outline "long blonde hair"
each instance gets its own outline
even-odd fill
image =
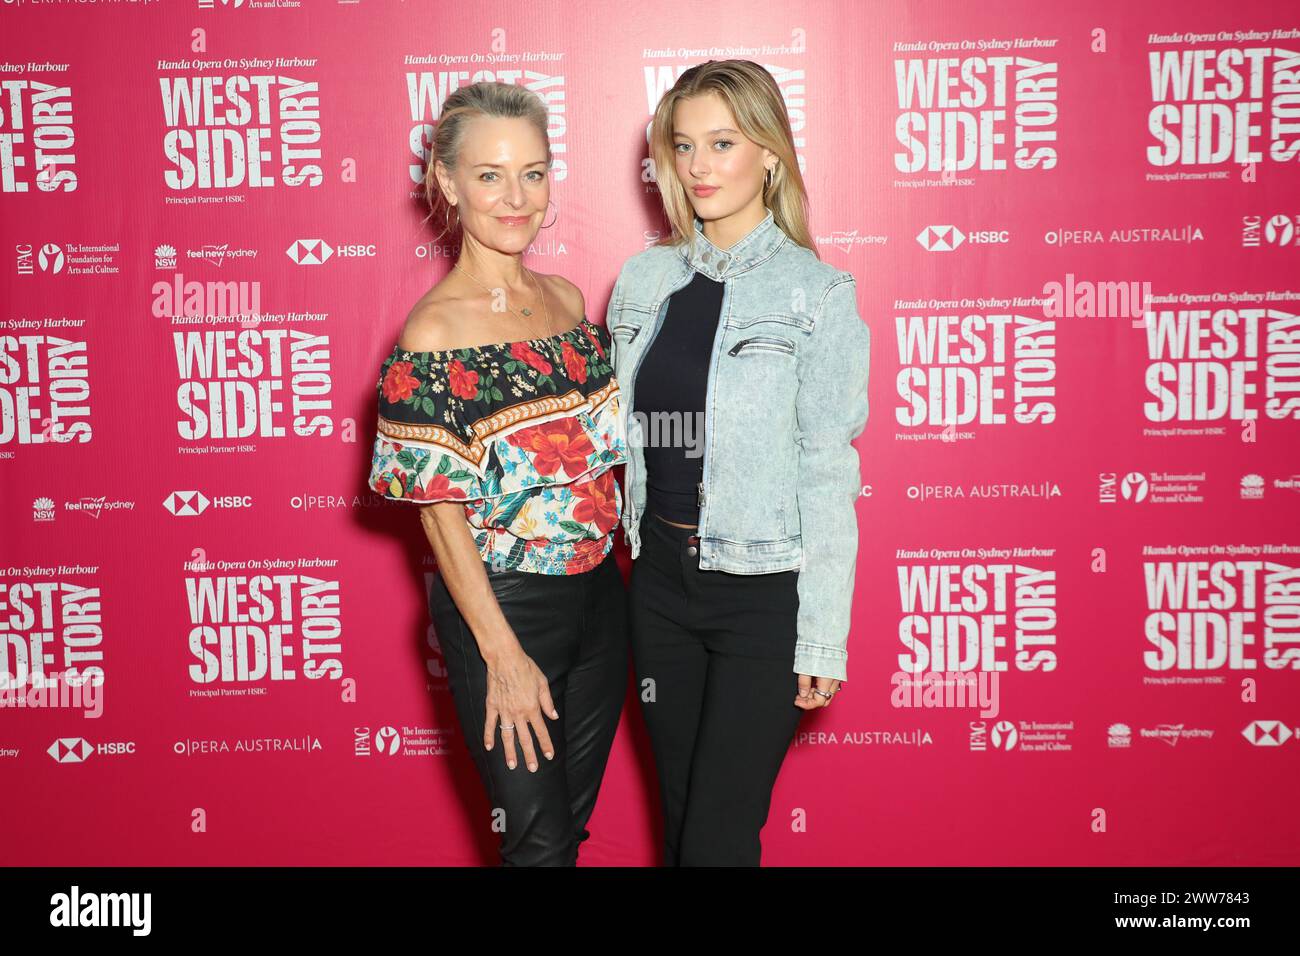
[[[659,239],[657,245],[675,245],[695,242],[694,211],[674,163],[673,110],[680,100],[712,92],[719,94],[730,110],[743,136],[775,153],[779,160],[770,187],[764,186],[764,205],[772,211],[775,222],[791,240],[818,255],[807,225],[807,194],[799,168],[785,102],[773,76],[759,64],[744,59],[710,60],[687,69],[658,103],[651,125],[650,146],[660,193],[672,234]]]
[[[423,183],[431,213],[424,219],[442,218],[447,227],[438,237],[450,230],[453,236],[460,231],[459,211],[448,203],[437,181],[435,167],[440,160],[450,173],[456,169],[468,121],[478,116],[527,119],[538,129],[545,145],[548,169],[553,159],[547,128],[548,116],[546,105],[536,93],[521,86],[493,81],[481,81],[457,89],[446,98],[438,120],[428,163],[425,169]]]

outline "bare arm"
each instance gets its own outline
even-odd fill
[[[499,718],[506,764],[513,770],[517,760],[516,740],[521,744],[530,772],[538,768],[530,726],[547,760],[553,759],[554,751],[543,714],[559,719],[546,676],[524,650],[499,605],[467,521],[464,500],[448,500],[420,505],[420,520],[450,596],[471,631],[487,668],[487,695],[483,744],[488,751],[493,747]],[[459,336],[456,310],[444,308],[436,298],[426,298],[413,309],[400,336],[399,347],[414,351],[447,349]]]
[[[485,750],[493,747],[498,716],[501,720],[503,745],[507,765],[514,770],[517,758],[515,740],[521,743],[529,770],[535,772],[538,765],[529,726],[537,736],[537,742],[548,760],[553,759],[554,752],[542,711],[555,720],[559,717],[551,697],[547,678],[523,649],[495,598],[483,563],[466,520],[464,501],[448,501],[420,506],[420,520],[449,593],[472,632],[489,674],[484,739]]]

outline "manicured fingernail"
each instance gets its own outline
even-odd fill
[[[545,752],[545,757],[549,760],[553,759],[553,752]]]
[[[537,764],[533,763],[529,763],[529,768],[530,772],[536,772],[537,768]]]

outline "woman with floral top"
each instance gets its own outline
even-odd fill
[[[433,214],[462,235],[457,265],[415,305],[379,378],[379,418],[369,483],[388,498],[420,505],[420,519],[440,570],[428,597],[460,725],[492,805],[486,824],[499,834],[502,865],[573,865],[592,812],[624,700],[628,658],[624,583],[611,550],[623,503],[612,469],[625,461],[626,446],[618,422],[619,387],[611,372],[608,332],[586,320],[582,293],[562,277],[533,274],[521,262],[548,209],[550,152],[545,105],[534,93],[518,86],[483,81],[450,94],[440,115],[425,182]],[[515,769],[520,750],[528,770]]]

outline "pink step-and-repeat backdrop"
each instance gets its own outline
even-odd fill
[[[652,107],[685,68],[709,58],[753,58],[775,75],[789,108],[821,258],[854,274],[874,344],[858,518],[862,533],[847,685],[832,708],[806,717],[777,785],[764,841],[767,864],[1300,864],[1300,823],[1290,808],[1300,769],[1300,11],[1288,2],[959,3],[539,2],[481,6],[417,0],[191,0],[92,2],[0,1],[0,509],[0,702],[1,861],[11,864],[473,864],[493,860],[486,801],[459,736],[425,597],[434,569],[414,511],[367,490],[377,373],[412,303],[447,270],[456,250],[435,242],[418,188],[434,119],[457,86],[492,78],[533,88],[549,105],[557,224],[539,235],[528,264],[576,281],[600,322],[619,266],[664,229],[645,138]],[[647,739],[632,688],[582,862],[647,866],[656,860],[656,789]]]

